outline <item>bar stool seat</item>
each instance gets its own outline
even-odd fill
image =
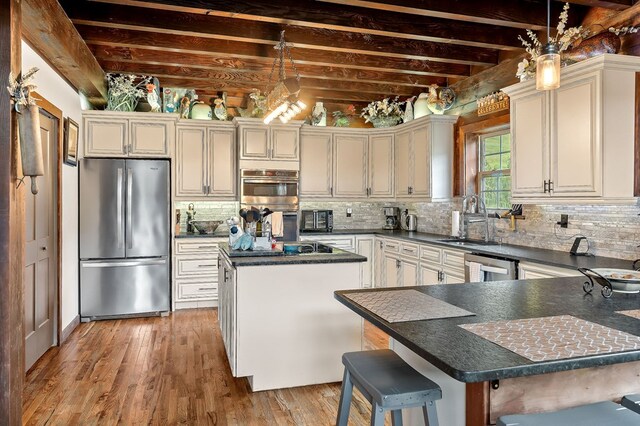
[[[639,414],[640,414],[640,394],[631,394],[633,395],[628,395],[623,397],[621,403],[621,405]]]
[[[422,407],[426,425],[431,426],[438,426],[435,401],[442,398],[442,391],[438,385],[422,375],[410,366],[391,350],[376,350],[346,353],[341,358],[345,367],[342,391],[338,412],[337,426],[347,426],[352,393],[352,386],[356,386],[372,405],[371,425],[383,425],[385,411],[392,411],[392,421],[395,426],[403,425],[401,412],[402,408]]]
[[[570,425],[589,426],[601,426],[605,425],[628,426],[636,426],[640,425],[640,415],[618,404],[607,401],[546,413],[532,414],[510,415],[503,416],[498,419],[497,426],[566,426]]]

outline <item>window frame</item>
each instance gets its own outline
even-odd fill
[[[491,171],[483,171],[482,168],[485,156],[484,147],[484,140],[492,137],[510,134],[510,127],[490,132],[484,133],[478,135],[477,190],[479,196],[481,196],[484,203],[483,179],[486,177],[511,177],[511,168]],[[508,211],[510,207],[506,208],[499,207],[495,208],[491,207],[487,207],[487,211]],[[495,192],[497,196],[500,192],[508,192],[505,190],[496,189]],[[510,148],[509,153],[512,154],[513,149],[510,136]],[[497,154],[501,155],[506,151],[502,151],[502,143],[500,146],[500,150]],[[512,193],[511,188],[508,190],[510,203]]]

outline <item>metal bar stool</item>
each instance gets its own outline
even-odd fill
[[[442,391],[438,385],[419,373],[405,362],[394,352],[390,350],[376,350],[346,353],[341,357],[345,368],[337,419],[337,426],[346,426],[348,421],[352,392],[354,384],[372,405],[371,425],[384,425],[384,415],[387,410],[392,412],[392,425],[397,426],[402,426],[402,408],[422,407],[426,426],[438,426],[438,422],[435,401],[442,398]]]
[[[614,425],[617,426],[636,426],[640,425],[640,415],[613,402],[607,401],[547,413],[514,415],[503,416],[498,419],[497,426],[565,426],[569,425],[592,426]]]
[[[621,405],[639,414],[640,414],[640,394],[631,394],[633,395],[628,395],[623,397],[621,403]]]

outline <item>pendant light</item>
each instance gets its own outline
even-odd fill
[[[279,77],[278,81],[272,90],[267,94],[266,98],[267,108],[269,112],[265,117],[263,121],[267,125],[277,118],[283,123],[286,123],[303,110],[306,109],[306,104],[298,99],[300,88],[300,78],[284,36],[285,31],[283,30],[280,35],[280,41],[274,48],[279,51],[275,58],[267,86],[271,83],[274,70],[277,65]],[[285,65],[285,54],[286,54],[296,75],[291,78],[286,78]]]
[[[557,44],[551,41],[550,34],[550,15],[551,11],[550,0],[547,0],[547,42],[536,62],[536,90],[550,90],[558,88],[560,85],[560,70],[561,66],[560,59],[560,55]]]

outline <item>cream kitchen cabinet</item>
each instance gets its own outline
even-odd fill
[[[175,199],[213,198],[222,199],[235,199],[237,191],[237,171],[235,159],[236,148],[234,127],[229,123],[218,123],[182,122],[178,125],[177,133],[175,167]]]
[[[171,157],[171,147],[174,142],[176,117],[172,115],[153,113],[126,113],[107,111],[88,111],[83,113],[84,145],[84,157],[127,157],[160,158]]]
[[[366,198],[368,194],[367,175],[368,177],[368,136],[350,133],[338,133],[333,135],[334,141],[334,154],[333,158],[334,166],[334,189],[333,193],[334,197],[347,198]]]
[[[173,262],[174,262],[173,273],[174,303],[175,309],[206,307],[216,306],[218,298],[218,266],[219,243],[226,240],[223,238],[179,238],[175,240]]]
[[[392,199],[394,195],[394,135],[390,133],[364,135],[359,132],[346,132],[342,133],[334,133],[334,151],[333,162],[334,166],[333,195],[337,198],[371,198]]]
[[[464,251],[429,245],[421,245],[420,250],[420,271],[419,284],[423,285],[438,284],[464,283]]]
[[[299,193],[300,197],[309,198],[328,198],[332,196],[333,182],[333,140],[332,133],[323,129],[316,130],[318,127],[306,126],[301,130],[300,151],[300,182]]]
[[[239,158],[241,161],[246,160],[293,161],[298,162],[300,159],[300,123],[296,122],[291,122],[291,124],[278,124],[264,125],[262,121],[257,119],[235,118],[234,121],[238,127],[239,145]]]
[[[560,88],[549,92],[536,92],[534,81],[521,83],[502,89],[511,96],[512,165],[512,198],[516,203],[635,203],[633,184],[634,172],[635,74],[640,70],[640,57],[605,54],[562,68]]]
[[[545,278],[566,277],[581,276],[582,274],[575,269],[557,267],[529,262],[519,262],[518,269],[518,279],[534,279]]]
[[[401,127],[397,132],[395,138],[395,197],[399,199],[446,200],[452,198],[453,164],[453,126],[458,118],[454,116],[444,116],[431,115],[423,119],[415,120]]]

